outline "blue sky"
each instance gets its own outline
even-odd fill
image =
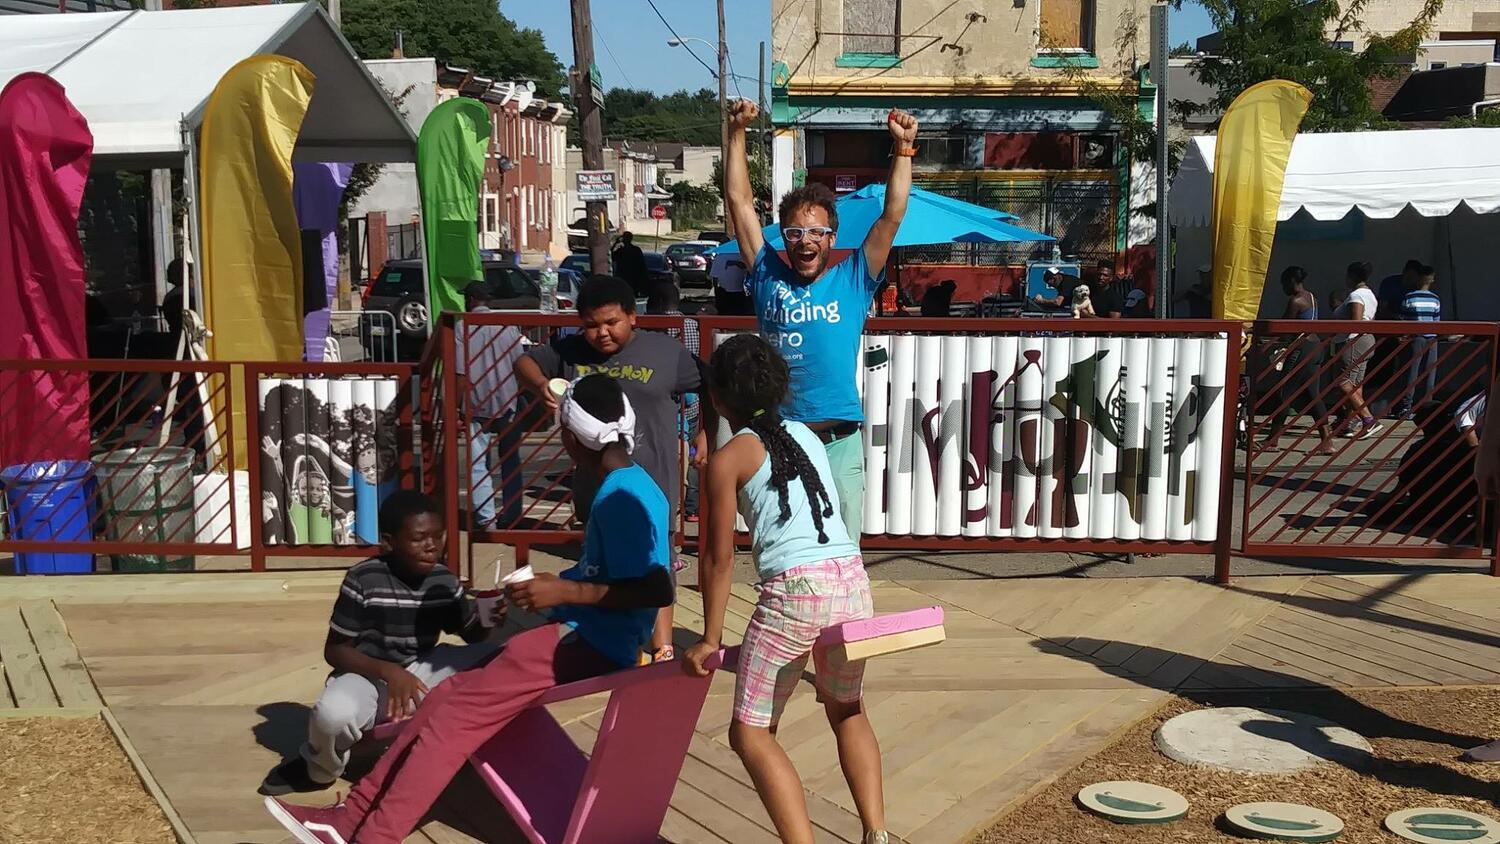
[[[597,62],[607,88],[625,86],[665,93],[686,88],[717,87],[712,75],[680,47],[670,48],[665,41],[672,36],[646,0],[591,0]],[[746,96],[753,96],[758,65],[758,43],[764,39],[770,51],[770,0],[731,0],[726,3],[726,25],[733,71],[745,78],[730,81],[729,94],[735,95],[735,81]],[[570,4],[565,0],[500,0],[501,11],[522,26],[541,30],[550,49],[568,66],[572,58]],[[698,37],[713,42],[718,37],[715,0],[654,0],[655,6],[683,38]],[[1173,11],[1169,25],[1172,45],[1190,41],[1209,31],[1207,16],[1196,3],[1189,2],[1179,11]],[[716,67],[714,51],[695,41],[690,46],[709,66]]]

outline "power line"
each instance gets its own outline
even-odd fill
[[[602,33],[597,34],[600,42],[620,72],[626,83],[630,88],[634,89],[635,87],[632,81],[626,72],[623,66],[615,56]]]
[[[655,5],[654,0],[645,0],[666,27],[687,51],[690,55],[708,70],[717,79],[717,72],[694,53],[686,41],[672,26]]]

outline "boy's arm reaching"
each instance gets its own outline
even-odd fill
[[[891,166],[887,181],[883,212],[867,234],[862,247],[871,278],[878,278],[885,266],[896,235],[906,211],[912,180],[912,162],[919,125],[913,116],[899,109],[892,109],[888,116],[888,129],[893,141]]]
[[[759,116],[758,106],[752,101],[739,99],[729,105],[726,119],[728,123],[727,146],[724,171],[726,204],[727,212],[733,224],[741,256],[746,260],[747,266],[754,262],[764,244],[759,218],[755,211],[753,190],[750,183],[747,155],[746,128]]]
[[[530,612],[566,605],[591,606],[613,609],[659,608],[671,605],[675,597],[670,576],[666,567],[653,567],[645,576],[602,583],[566,580],[551,574],[538,574],[531,580],[508,586],[507,597],[521,608]]]
[[[537,360],[529,355],[523,355],[515,362],[514,371],[518,384],[542,400],[551,411],[556,412],[557,408],[557,400],[548,387],[548,378],[543,371]]]

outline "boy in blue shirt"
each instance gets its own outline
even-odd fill
[[[268,796],[265,806],[272,815],[303,844],[398,844],[414,829],[469,756],[552,687],[634,665],[641,648],[649,641],[658,609],[671,604],[674,596],[669,570],[668,507],[665,496],[644,469],[633,462],[635,414],[614,378],[596,374],[577,380],[559,404],[563,446],[578,466],[601,477],[578,564],[559,576],[545,574],[507,587],[507,600],[529,612],[550,612],[551,623],[512,636],[494,660],[438,686],[425,698],[401,736],[343,803],[327,808],[301,807]]]
[[[829,268],[838,225],[835,197],[827,187],[815,182],[783,196],[778,212],[788,260],[765,243],[754,204],[746,156],[746,128],[759,114],[755,103],[741,99],[729,107],[726,167],[727,207],[739,237],[740,254],[754,259],[744,284],[755,311],[761,334],[781,352],[790,370],[790,392],[781,412],[783,419],[804,423],[825,446],[845,525],[857,544],[862,528],[865,488],[861,430],[863,412],[855,378],[860,370],[861,334],[874,294],[884,282],[884,268],[908,202],[918,123],[910,114],[894,108],[888,115],[888,129],[893,140],[891,169],[887,181],[883,212],[850,257]]]

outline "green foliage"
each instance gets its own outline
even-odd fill
[[[1500,109],[1491,108],[1479,112],[1477,118],[1471,117],[1454,117],[1445,123],[1444,128],[1500,127]]]
[[[1360,19],[1370,0],[1348,0],[1342,6],[1335,0],[1203,0],[1201,4],[1223,39],[1220,54],[1194,63],[1195,76],[1218,92],[1211,106],[1223,110],[1247,87],[1275,78],[1298,82],[1313,92],[1313,100],[1302,125],[1302,131],[1317,132],[1386,128],[1387,123],[1371,104],[1368,83],[1372,78],[1394,75],[1402,69],[1401,59],[1414,53],[1442,6],[1442,0],[1423,0],[1412,21],[1392,36],[1366,35],[1367,46],[1359,52],[1337,48],[1334,42],[1354,40],[1357,33],[1365,33]],[[1172,0],[1179,7],[1183,0]]]
[[[521,28],[501,13],[495,0],[344,0],[341,13],[344,35],[362,59],[391,58],[397,29],[402,32],[405,56],[434,58],[500,80],[533,79],[541,95],[555,98],[565,86],[563,66],[547,48],[539,30]]]
[[[720,114],[717,93],[705,87],[693,93],[684,90],[662,96],[646,91],[623,88],[614,88],[606,92],[602,118],[605,137],[609,139],[672,142],[694,145],[718,145],[720,141]]]
[[[772,191],[770,162],[763,152],[752,147],[748,163],[752,191],[757,201],[768,206],[771,201]],[[723,171],[720,161],[714,161],[712,176],[714,185],[712,189],[717,193],[723,183]]]
[[[719,191],[715,187],[684,182],[677,182],[664,187],[672,196],[672,215],[675,228],[701,228],[717,223],[717,209],[719,198]]]

